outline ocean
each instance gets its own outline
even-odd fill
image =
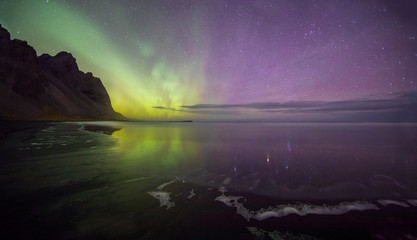
[[[275,239],[417,239],[417,124],[409,123],[254,123],[155,122],[0,122],[0,209],[2,213],[2,231],[13,239]]]

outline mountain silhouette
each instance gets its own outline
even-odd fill
[[[124,116],[114,111],[112,107],[110,98],[100,79],[96,77],[91,73],[85,73],[79,70],[76,60],[69,52],[61,52],[54,56],[44,54],[38,57],[35,49],[23,41],[17,39],[11,40],[9,32],[0,25],[0,119],[11,120],[126,120]]]

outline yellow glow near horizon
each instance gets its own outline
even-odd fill
[[[113,108],[127,117],[141,119],[184,119],[192,117],[185,112],[156,109],[153,106],[161,106],[169,108],[177,108],[182,105],[192,104],[200,101],[202,90],[204,86],[204,54],[203,50],[198,56],[179,56],[178,61],[172,61],[172,57],[164,57],[163,48],[158,48],[149,41],[135,33],[127,37],[116,39],[106,33],[106,29],[89,16],[78,9],[68,8],[60,3],[52,2],[41,4],[36,0],[23,3],[3,3],[4,14],[0,17],[0,21],[11,33],[13,38],[25,40],[36,49],[39,55],[46,53],[54,55],[61,51],[69,51],[77,60],[80,70],[92,73],[101,79],[107,90],[112,101]],[[164,45],[167,49],[172,45],[169,41]],[[124,25],[125,29],[133,26]],[[123,24],[129,24],[125,20]]]

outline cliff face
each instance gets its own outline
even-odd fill
[[[122,120],[126,118],[113,110],[109,96],[104,86],[99,78],[94,77],[92,73],[85,73],[79,70],[75,58],[69,53],[65,52],[61,52],[54,56],[44,54],[38,57],[35,50],[24,41],[10,39],[10,33],[0,25],[0,119],[35,120]]]

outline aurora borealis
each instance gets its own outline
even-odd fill
[[[306,119],[352,119],[361,114],[372,114],[371,120],[385,119],[390,116],[403,114],[417,118],[415,111],[417,104],[417,20],[414,15],[415,5],[412,1],[326,1],[313,0],[291,1],[249,1],[244,0],[200,1],[183,0],[177,1],[138,1],[134,0],[116,1],[47,0],[19,1],[0,1],[0,23],[11,32],[13,38],[24,39],[37,50],[38,54],[47,53],[54,55],[61,51],[71,52],[76,59],[81,70],[91,72],[102,80],[111,98],[113,107],[127,117],[139,119]]]

